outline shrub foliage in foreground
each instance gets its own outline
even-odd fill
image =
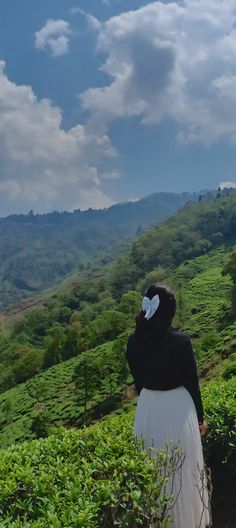
[[[59,429],[47,439],[36,440],[18,445],[1,452],[0,471],[0,489],[1,527],[54,528],[64,527],[89,528],[110,528],[114,526],[125,528],[134,527],[147,528],[151,525],[157,528],[164,528],[168,526],[173,500],[167,493],[168,480],[172,478],[175,471],[182,463],[182,455],[178,449],[169,449],[168,453],[161,452],[155,457],[148,457],[134,440],[132,434],[133,413],[107,420],[102,423],[80,431]]]
[[[236,473],[236,377],[233,377],[227,381],[216,381],[206,384],[202,392],[203,396],[203,400],[206,418],[209,426],[209,430],[204,442],[205,452],[210,464],[216,467],[224,463],[228,463],[229,468]]]
[[[181,463],[181,453],[177,450],[167,453],[160,452],[156,459],[147,456],[134,441],[132,430],[134,416],[133,412],[115,417],[108,417],[98,424],[79,430],[71,430],[59,429],[48,438],[15,445],[0,453],[0,527],[24,528],[74,528],[111,528],[115,526],[125,528],[147,528],[151,525],[156,528],[168,528],[173,500],[167,495],[168,479],[171,480],[174,471]],[[228,462],[227,467],[235,466],[236,450],[236,377],[226,381],[210,383],[203,388],[203,395],[206,418],[209,424],[209,432],[204,444],[208,459],[215,464],[218,473],[223,461]]]

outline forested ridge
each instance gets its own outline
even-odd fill
[[[81,272],[79,282],[66,290],[60,289],[53,296],[45,298],[41,307],[30,311],[2,328],[0,342],[1,386],[0,405],[0,436],[3,448],[16,442],[28,441],[3,453],[0,469],[7,475],[7,486],[1,495],[4,526],[75,526],[90,528],[110,528],[116,522],[127,528],[135,525],[148,527],[151,519],[151,504],[147,503],[147,494],[151,501],[160,490],[160,483],[157,478],[157,489],[152,489],[150,476],[155,469],[151,467],[140,482],[137,467],[143,472],[142,462],[136,455],[130,441],[134,405],[137,400],[125,360],[125,350],[127,337],[134,327],[134,318],[140,307],[140,301],[147,285],[159,280],[169,283],[175,289],[177,300],[177,312],[174,325],[187,331],[192,339],[200,371],[205,410],[210,428],[204,447],[207,460],[212,467],[215,489],[214,508],[219,516],[220,486],[224,486],[227,501],[221,507],[229,513],[229,524],[215,524],[219,528],[233,527],[231,491],[235,477],[236,427],[235,377],[236,373],[236,250],[236,193],[232,192],[229,196],[211,196],[196,203],[188,202],[181,210],[158,226],[146,232],[135,240],[131,248],[119,258],[103,263],[99,257]],[[154,519],[156,528],[168,527],[168,517],[159,512],[159,519]],[[47,499],[48,489],[43,474],[49,472],[53,490]],[[99,442],[101,447],[92,466],[91,453]],[[126,478],[116,473],[117,460],[126,473]],[[80,446],[78,462],[72,456],[74,445]],[[78,470],[85,483],[83,495]],[[68,495],[66,500],[63,491],[68,481]],[[34,458],[35,448],[41,458]],[[144,512],[149,510],[149,518],[145,519]],[[57,427],[74,428],[69,431]],[[55,464],[51,459],[56,453]],[[121,415],[110,418],[109,414]],[[98,425],[89,425],[101,420]],[[78,491],[73,495],[73,487]]]
[[[106,209],[96,210],[90,209],[86,211],[76,210],[72,212],[54,212],[46,214],[34,214],[33,209],[26,215],[11,215],[5,218],[0,218],[0,308],[6,307],[10,304],[18,302],[57,283],[75,270],[82,269],[94,256],[111,248],[117,243],[130,238],[132,239],[148,227],[157,223],[172,214],[188,200],[197,200],[197,193],[156,193],[137,201],[118,204]]]

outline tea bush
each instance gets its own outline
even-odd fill
[[[236,376],[236,360],[235,360],[233,361],[232,361],[227,365],[223,371],[222,376],[226,381],[232,377]]]
[[[167,494],[168,479],[163,477],[163,468],[167,468],[167,474],[171,477],[174,467],[170,462],[170,453],[160,452],[155,459],[148,456],[134,440],[132,429],[134,417],[134,410],[118,416],[108,416],[95,425],[78,430],[58,428],[47,438],[21,443],[0,451],[0,527],[15,528],[63,528],[111,528],[115,526],[125,528],[147,528],[151,525],[156,528],[168,528],[170,519],[172,500]],[[227,381],[209,382],[202,390],[206,418],[209,424],[209,431],[204,443],[204,448],[207,459],[220,471],[221,467],[235,467],[236,440],[236,376]],[[175,451],[175,465],[181,463],[181,452]]]
[[[204,441],[204,446],[206,455],[214,466],[228,462],[228,465],[235,465],[236,459],[236,377],[232,377],[227,381],[216,381],[206,384],[202,391],[205,413],[209,428],[208,433]]]
[[[0,495],[1,527],[28,528],[68,527],[85,528],[110,528],[114,526],[126,527],[147,528],[152,524],[156,528],[166,528],[169,524],[171,507],[173,499],[167,494],[167,482],[175,469],[181,465],[181,453],[176,449],[174,453],[174,464],[171,458],[172,452],[159,452],[156,457],[149,457],[145,451],[140,449],[141,444],[134,441],[132,430],[133,412],[120,417],[113,417],[96,425],[78,431],[74,430],[57,429],[50,437],[11,447],[1,452],[0,465]]]

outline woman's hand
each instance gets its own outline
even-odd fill
[[[208,425],[206,421],[204,420],[202,424],[199,424],[200,436],[203,437],[206,435],[208,429]]]

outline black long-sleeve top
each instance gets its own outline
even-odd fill
[[[137,330],[129,337],[127,347],[126,355],[130,370],[134,380],[136,389],[139,395],[143,387],[153,390],[168,390],[183,386],[188,390],[194,402],[196,409],[199,423],[203,422],[203,408],[200,390],[196,363],[190,338],[183,332],[171,328],[167,335],[161,336],[149,328],[148,331]]]

